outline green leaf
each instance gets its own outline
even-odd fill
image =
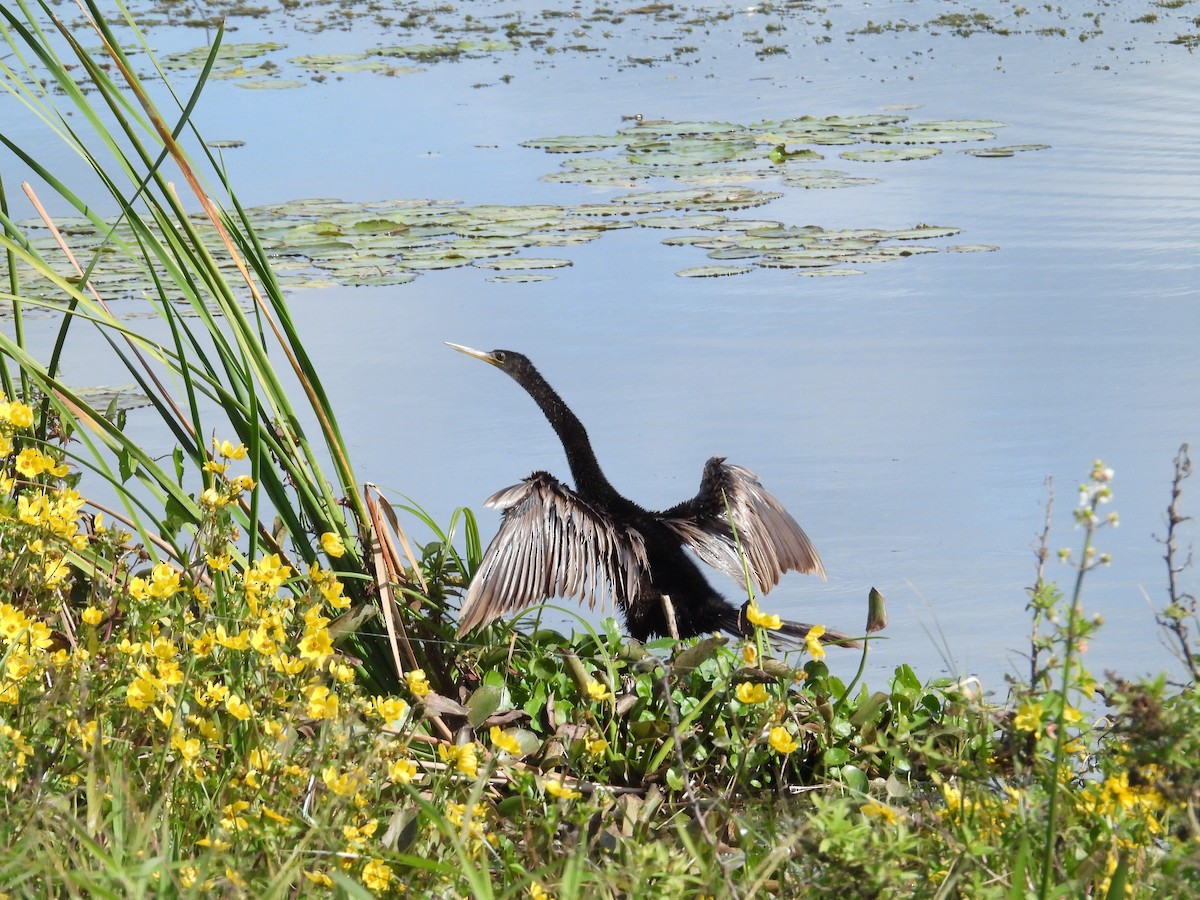
[[[469,711],[467,715],[468,723],[473,727],[478,728],[486,719],[500,708],[504,693],[503,689],[492,685],[484,684],[473,692],[466,704]]]

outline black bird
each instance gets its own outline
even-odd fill
[[[447,342],[450,347],[502,369],[530,394],[560,438],[576,485],[573,491],[545,471],[536,471],[518,484],[495,493],[485,504],[503,509],[502,525],[486,552],[461,607],[459,634],[557,595],[595,604],[613,599],[622,612],[630,635],[641,640],[656,635],[694,636],[720,630],[742,635],[753,633],[745,614],[712,588],[685,548],[746,587],[747,574],[759,592],[767,593],[788,569],[826,577],[820,558],[803,530],[751,471],[714,456],[705,465],[698,495],[662,512],[650,512],[619,494],[603,474],[582,423],[524,355],[510,350],[481,351]],[[813,626],[786,620],[778,633],[793,640],[804,637]],[[827,642],[854,645],[846,635],[828,631],[821,638]]]

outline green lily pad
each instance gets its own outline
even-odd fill
[[[982,148],[974,148],[963,150],[964,153],[983,158],[1001,158],[1010,157],[1018,153],[1050,149],[1050,145],[1042,144],[1023,144]]]
[[[304,86],[303,82],[293,80],[281,79],[262,79],[264,80],[240,81],[235,82],[237,87],[252,90],[279,90],[299,88]]]
[[[922,144],[979,141],[992,139],[996,136],[994,132],[964,129],[937,129],[920,127],[894,134],[873,136],[869,139],[874,143],[885,144]]]
[[[115,387],[98,386],[78,389],[74,393],[95,411],[105,414],[111,409],[115,411],[122,411],[145,407],[151,405],[149,397],[130,385]]]
[[[863,270],[859,269],[840,267],[828,267],[830,268],[808,269],[799,270],[797,274],[808,277],[842,277],[866,274]]]
[[[707,265],[685,268],[674,273],[680,277],[692,278],[701,277],[719,277],[744,274],[751,272],[753,267],[749,266],[738,266]]]
[[[530,283],[556,280],[556,276],[550,274],[526,272],[527,273],[507,273],[490,276],[486,280],[492,283]]]
[[[570,154],[591,152],[623,145],[624,141],[618,135],[591,135],[587,136],[565,136],[533,139],[521,142],[519,146],[535,149],[539,149],[552,153],[566,153]]]
[[[804,169],[790,169],[784,173],[783,178],[784,183],[790,186],[799,187],[807,189],[833,189],[873,184],[878,183],[879,179],[865,176],[854,176],[838,170]]]
[[[528,270],[547,269],[566,267],[574,265],[571,260],[551,258],[525,258],[515,257],[474,263],[477,267],[481,268],[502,270],[515,269],[524,269]]]
[[[284,49],[287,45],[273,42],[249,42],[241,43],[227,42],[221,44],[215,55],[214,68],[228,68],[238,64],[243,60],[256,58],[278,50]],[[186,51],[166,54],[160,57],[160,62],[167,70],[199,70],[205,65],[211,52],[211,47],[205,46]]]
[[[727,221],[725,216],[696,214],[694,215],[670,216],[647,216],[637,220],[637,224],[642,227],[655,228],[690,228],[701,229],[720,224]]]
[[[941,148],[918,146],[916,147],[871,149],[844,151],[840,154],[841,158],[854,161],[871,162],[880,162],[903,161],[927,159],[937,156],[942,153]]]

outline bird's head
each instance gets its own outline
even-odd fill
[[[518,381],[524,383],[525,376],[535,371],[529,359],[516,351],[498,349],[490,351],[483,351],[450,342],[446,342],[449,347],[497,367]]]

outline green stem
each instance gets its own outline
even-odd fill
[[[1095,530],[1095,510],[1096,502],[1093,498],[1085,527],[1083,555],[1079,564],[1068,615],[1066,645],[1062,667],[1062,682],[1059,706],[1055,721],[1055,739],[1050,783],[1048,789],[1047,821],[1043,844],[1043,855],[1041,879],[1038,895],[1042,900],[1049,895],[1053,866],[1059,792],[1059,773],[1066,743],[1065,730],[1065,715],[1072,678],[1071,674],[1076,648],[1083,579],[1089,568],[1092,554],[1092,540]]]

